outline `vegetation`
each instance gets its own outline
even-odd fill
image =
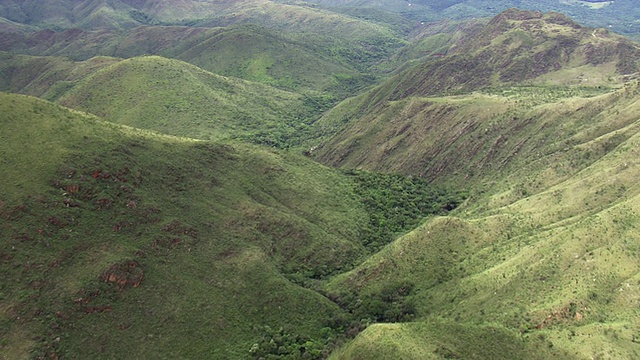
[[[398,236],[416,227],[427,217],[431,215],[442,215],[456,208],[465,198],[464,194],[453,190],[429,185],[426,181],[418,177],[404,176],[400,174],[384,174],[358,170],[346,170],[345,174],[353,178],[355,182],[355,192],[361,200],[369,215],[369,227],[365,229],[362,238],[365,247],[374,253]]]
[[[157,2],[85,2],[60,14],[61,1],[45,6],[46,15],[24,2],[0,13],[30,24],[2,21],[0,64],[0,89],[37,96],[55,102],[0,92],[0,184],[0,296],[0,358],[12,358],[417,359],[530,359],[639,358],[640,194],[638,163],[640,88],[635,73],[640,67],[638,45],[606,30],[586,28],[559,14],[510,9],[490,20],[428,22],[442,15],[456,19],[497,12],[495,2],[442,1],[388,2],[377,8],[365,1],[274,2],[181,2],[170,9]],[[566,2],[566,6],[588,13],[616,7]],[[55,23],[61,31],[35,29]]]
[[[351,194],[349,182],[344,177],[301,156],[278,154],[246,145],[200,142],[117,126],[32,98],[2,94],[3,163],[2,183],[15,185],[2,188],[2,297],[2,356],[23,358],[30,350],[34,356],[79,355],[90,357],[152,356],[171,353],[199,357],[244,357],[260,333],[251,326],[292,326],[300,336],[319,337],[324,320],[343,312],[326,298],[283,279],[279,269],[322,268],[334,269],[351,264],[364,253],[357,239],[359,223],[367,215]],[[195,339],[191,334],[194,325],[203,329]],[[24,144],[48,144],[43,147]]]

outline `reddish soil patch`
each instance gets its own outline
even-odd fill
[[[143,271],[138,262],[134,260],[127,260],[125,262],[113,265],[101,275],[101,279],[105,282],[115,284],[120,290],[128,287],[138,287],[143,279],[144,275]]]

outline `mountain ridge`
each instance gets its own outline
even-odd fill
[[[593,71],[608,72],[608,76],[622,76],[637,72],[639,66],[632,59],[638,59],[638,47],[630,41],[602,30],[582,27],[560,14],[547,14],[511,9],[497,16],[481,30],[450,50],[447,58],[431,62],[426,62],[403,75],[405,79],[398,79],[397,82],[406,82],[408,90],[398,89],[393,91],[389,98],[398,99],[408,95],[430,95],[446,92],[466,92],[486,87],[512,83],[521,84],[548,73],[552,73],[566,67],[574,68],[589,65],[603,69]],[[609,62],[615,62],[615,72],[611,73],[605,66]],[[575,84],[579,79],[571,79]],[[465,69],[458,72],[454,69]]]

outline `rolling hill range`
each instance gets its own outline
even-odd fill
[[[64,56],[78,61],[97,56],[124,57],[155,55],[182,60],[216,73],[264,83],[284,89],[309,92],[318,91],[326,92],[341,99],[347,94],[352,94],[373,81],[372,67],[407,42],[403,38],[410,27],[398,18],[393,24],[371,21],[308,6],[302,3],[287,4],[270,1],[113,1],[58,1],[41,8],[37,3],[7,0],[0,3],[0,15],[6,17],[0,28],[0,50],[18,54],[41,56]],[[95,19],[79,10],[105,13],[104,8],[110,8],[105,12],[117,17],[111,26]],[[144,17],[134,24],[121,24],[120,19]]]
[[[144,26],[122,33],[104,30],[96,31],[71,30],[60,32],[48,30],[6,37],[0,48],[13,54],[65,57],[78,61],[86,60],[98,56],[126,58],[152,54],[185,61],[217,74],[236,77],[299,92],[330,92],[342,97],[346,94],[351,94],[364,85],[368,85],[371,81],[355,68],[342,55],[332,56],[320,49],[307,46],[300,42],[260,27],[248,25],[223,28],[199,28],[163,26]]]
[[[0,185],[0,228],[0,351],[3,358],[409,359],[634,359],[640,357],[640,166],[638,154],[640,142],[640,45],[607,30],[583,27],[562,14],[509,9],[488,21],[446,21],[418,26],[409,32],[400,18],[388,13],[407,5],[390,1],[382,11],[367,1],[350,1],[338,13],[297,2],[175,2],[175,14],[168,14],[165,1],[121,1],[90,4],[137,11],[148,16],[148,26],[123,29],[40,31],[43,42],[29,40],[34,34],[26,30],[0,57],[0,107]],[[438,11],[470,10],[471,1],[440,1]],[[360,41],[353,52],[344,52],[349,39],[327,40],[332,34],[349,32]],[[416,1],[416,8],[433,9],[436,2]],[[215,5],[220,13],[209,18],[205,10]],[[13,1],[13,10],[24,8],[29,2]],[[233,64],[233,60],[245,53],[246,64]],[[175,26],[185,20],[203,27]],[[336,24],[335,33],[323,32],[328,24]],[[331,106],[353,89],[353,96]]]
[[[331,299],[367,299],[396,283],[413,290],[408,295],[420,316],[415,322],[372,325],[331,357],[338,359],[369,358],[524,358],[530,341],[539,342],[536,347],[554,349],[546,358],[636,358],[639,354],[638,333],[638,214],[637,157],[639,85],[622,67],[639,59],[637,55],[626,57],[623,52],[606,51],[608,59],[597,65],[577,62],[588,58],[579,48],[633,49],[636,45],[615,37],[596,38],[599,32],[563,23],[574,31],[585,31],[584,43],[556,58],[551,50],[540,57],[546,61],[563,60],[558,67],[536,74],[522,72],[517,82],[475,83],[477,66],[458,67],[458,95],[443,95],[436,90],[434,70],[455,64],[456,58],[426,62],[399,74],[373,90],[343,102],[318,121],[330,139],[313,150],[320,161],[338,166],[419,175],[435,182],[475,188],[471,197],[453,216],[434,218],[396,241],[355,269],[332,279],[325,288]],[[510,31],[531,20],[532,13],[509,11],[491,21],[464,52],[472,58],[487,51],[480,40],[488,31],[497,60],[508,48],[501,45]],[[559,30],[556,15],[550,14],[534,20],[548,22],[530,28]],[[555,36],[541,36],[532,41],[552,50]],[[522,337],[526,343],[514,348],[500,344],[511,336]],[[517,62],[522,49],[512,54],[513,64]],[[498,68],[487,72],[499,78]],[[502,32],[492,33],[499,22]],[[580,36],[569,37],[579,43]]]
[[[409,2],[397,0],[390,1],[354,0],[340,1],[330,0],[286,1],[253,0],[249,1],[143,0],[120,0],[107,2],[100,0],[59,0],[42,6],[39,2],[19,0],[2,0],[0,4],[0,17],[12,22],[37,26],[41,28],[66,29],[76,27],[87,29],[104,28],[120,29],[146,25],[207,24],[225,25],[246,21],[286,25],[294,18],[307,22],[317,20],[318,6],[334,14],[341,13],[373,20],[380,20],[386,24],[399,22],[388,14],[398,14],[413,21],[438,21],[444,19],[467,19],[493,16],[509,8],[515,7],[546,12],[551,11],[561,12],[586,25],[597,27],[611,27],[614,31],[632,36],[638,35],[640,29],[637,24],[638,10],[633,0],[601,1],[557,0],[544,0],[532,2],[513,0],[499,2],[483,0],[418,0]]]

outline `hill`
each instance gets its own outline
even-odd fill
[[[0,69],[5,76],[0,78],[0,90],[26,94],[58,102],[72,108],[92,113],[114,122],[162,132],[168,134],[204,139],[221,138],[239,138],[280,147],[285,147],[295,143],[306,134],[307,124],[316,118],[334,99],[324,95],[301,95],[276,89],[269,86],[214,74],[180,61],[153,56],[139,57],[126,60],[106,57],[95,57],[88,60],[75,62],[62,57],[35,57],[2,53],[3,60]]]
[[[0,17],[15,22],[46,28],[62,28],[79,27],[118,28],[135,26],[142,19],[136,19],[135,9],[122,1],[105,2],[98,0],[72,1],[58,1],[43,3],[8,0],[0,3]]]
[[[148,54],[155,54],[184,61],[216,74],[235,77],[255,82],[259,82],[287,90],[308,93],[327,92],[342,97],[371,82],[341,56],[329,55],[323,48],[312,48],[306,43],[288,38],[285,34],[253,25],[239,25],[222,28],[150,27],[136,28],[118,42],[115,56],[126,58]]]
[[[307,89],[302,94],[215,74],[181,61],[157,56],[75,59],[1,53],[2,89],[25,92],[58,102],[0,92],[0,183],[9,185],[0,189],[0,296],[0,357],[171,358],[494,359],[633,359],[640,356],[638,303],[640,296],[638,156],[640,85],[637,79],[638,45],[606,30],[586,28],[557,13],[509,10],[486,22],[443,22],[414,29],[415,43],[390,57],[385,54],[362,58],[329,46],[321,31],[327,23],[357,18],[354,6],[335,17],[302,4],[265,5],[260,15],[253,2],[224,3],[264,26],[279,18],[295,29],[317,29],[308,33],[278,31],[262,34],[253,24],[217,29],[148,26],[120,32],[116,41],[112,31],[70,31],[83,36],[103,34],[112,49],[139,51],[133,44],[138,33],[142,50],[166,51],[208,63],[206,38],[246,39],[249,50],[258,38],[270,42],[264,51],[285,44],[299,44],[291,54],[341,53],[327,63],[359,71],[390,71],[393,75],[378,86],[342,102],[316,122],[312,122],[331,100],[330,94]],[[308,140],[307,156],[238,142],[237,138],[285,147]],[[382,26],[384,12],[373,10],[354,23],[358,30],[363,18],[393,34],[402,25]],[[160,43],[158,33],[183,40],[192,53]],[[160,14],[162,3],[135,1],[126,5]],[[200,25],[240,19],[221,12],[219,17],[198,19]],[[178,19],[193,3],[187,0],[175,6]],[[454,1],[439,3],[448,12],[465,4]],[[75,39],[66,44],[92,50]]]
[[[278,145],[292,137],[295,130],[305,127],[306,116],[311,116],[315,110],[313,103],[303,96],[279,90],[268,86],[220,76],[180,61],[151,56],[128,59],[103,68],[84,78],[58,99],[58,102],[68,107],[92,113],[113,122],[162,132],[168,134],[203,139],[215,139],[235,137],[248,138],[261,142]]]
[[[248,357],[251,345],[258,341],[267,325],[275,329],[286,325],[289,332],[309,338],[318,338],[326,320],[344,313],[337,305],[314,292],[290,282],[284,275],[299,272],[329,272],[350,266],[365,253],[356,236],[366,214],[353,194],[347,177],[298,155],[279,153],[238,143],[205,142],[167,136],[117,125],[34,98],[2,93],[0,97],[1,182],[12,186],[0,189],[2,294],[0,301],[0,354],[6,358],[45,357],[161,357],[169,355],[181,357],[234,358]]]
[[[572,136],[574,129],[559,119],[568,118],[591,123],[594,113],[603,117],[623,104],[618,103],[619,94],[592,100],[588,98],[610,91],[633,78],[640,57],[635,44],[618,36],[578,26],[560,15],[519,12],[513,10],[498,16],[469,39],[462,42],[446,58],[426,60],[393,77],[366,93],[348,100],[333,109],[316,123],[318,132],[328,138],[314,150],[321,161],[340,166],[373,168],[380,170],[419,174],[431,178],[454,176],[459,179],[485,174],[486,167],[491,167],[490,175],[522,156],[540,157],[530,152],[544,144],[556,146]],[[443,97],[443,93],[460,93]]]
[[[120,59],[105,57],[95,57],[85,61],[72,61],[64,57],[46,57],[18,55],[0,52],[0,91],[19,93],[40,97],[50,100],[55,100],[81,80],[102,68],[120,61]]]
[[[638,69],[637,57],[640,51],[635,43],[605,30],[582,27],[560,14],[523,11],[512,9],[497,16],[477,33],[452,46],[444,58],[424,62],[390,80],[386,87],[395,86],[386,97],[394,100],[410,95],[430,95],[447,92],[467,92],[482,88],[507,84],[526,84],[539,77],[547,75],[544,79],[552,79],[562,85],[615,85],[614,78],[635,73]]]
[[[548,154],[549,144],[538,143],[539,159],[533,159],[536,150],[522,148],[515,157],[533,156],[516,169],[507,167],[483,178],[484,186],[456,216],[436,218],[395,242],[354,270],[333,280],[327,289],[333,299],[352,298],[368,299],[394,283],[412,289],[404,301],[414,304],[417,317],[412,324],[373,325],[337,354],[335,358],[358,358],[359,354],[380,354],[376,358],[393,358],[406,349],[408,358],[444,358],[448,356],[490,358],[524,358],[523,351],[529,356],[538,356],[526,347],[553,349],[551,355],[539,355],[543,358],[577,358],[604,357],[631,359],[638,356],[637,333],[640,328],[637,321],[638,275],[638,198],[640,189],[634,180],[640,168],[635,160],[637,156],[638,122],[634,119],[620,129],[612,127],[592,139],[577,143],[577,138],[594,133],[600,118],[588,126],[571,123],[565,125],[581,131],[563,143],[564,149]],[[638,107],[639,95],[636,87],[614,95],[626,99],[620,105],[620,116],[613,116],[608,125],[612,125],[626,117],[621,110],[627,106]]]
[[[557,12],[565,14],[581,24],[592,27],[607,28],[618,33],[635,38],[640,34],[640,29],[635,21],[638,17],[638,8],[632,0],[604,1],[554,0],[529,1],[509,0],[499,2],[482,0],[418,0],[409,2],[395,1],[349,0],[345,1],[325,0],[311,0],[309,2],[337,12],[350,12],[377,10],[401,14],[406,17],[415,21],[428,22],[435,22],[443,20],[458,20],[478,18],[490,18],[510,8],[546,12]]]
[[[0,16],[5,15],[7,24],[27,24],[32,31],[20,31],[14,26],[0,28],[0,51],[37,56],[65,56],[78,61],[97,56],[124,57],[155,55],[183,60],[221,75],[240,77],[247,80],[258,81],[287,90],[310,92],[321,91],[341,98],[373,83],[372,67],[405,43],[403,35],[407,28],[400,19],[393,20],[401,24],[390,24],[314,8],[302,3],[292,4],[257,0],[228,2],[194,1],[115,1],[106,3],[96,0],[87,0],[80,3],[67,0],[62,0],[41,8],[27,2],[0,4]],[[112,25],[94,19],[94,12],[108,13],[115,19]],[[126,24],[126,19],[134,19],[136,24]]]

